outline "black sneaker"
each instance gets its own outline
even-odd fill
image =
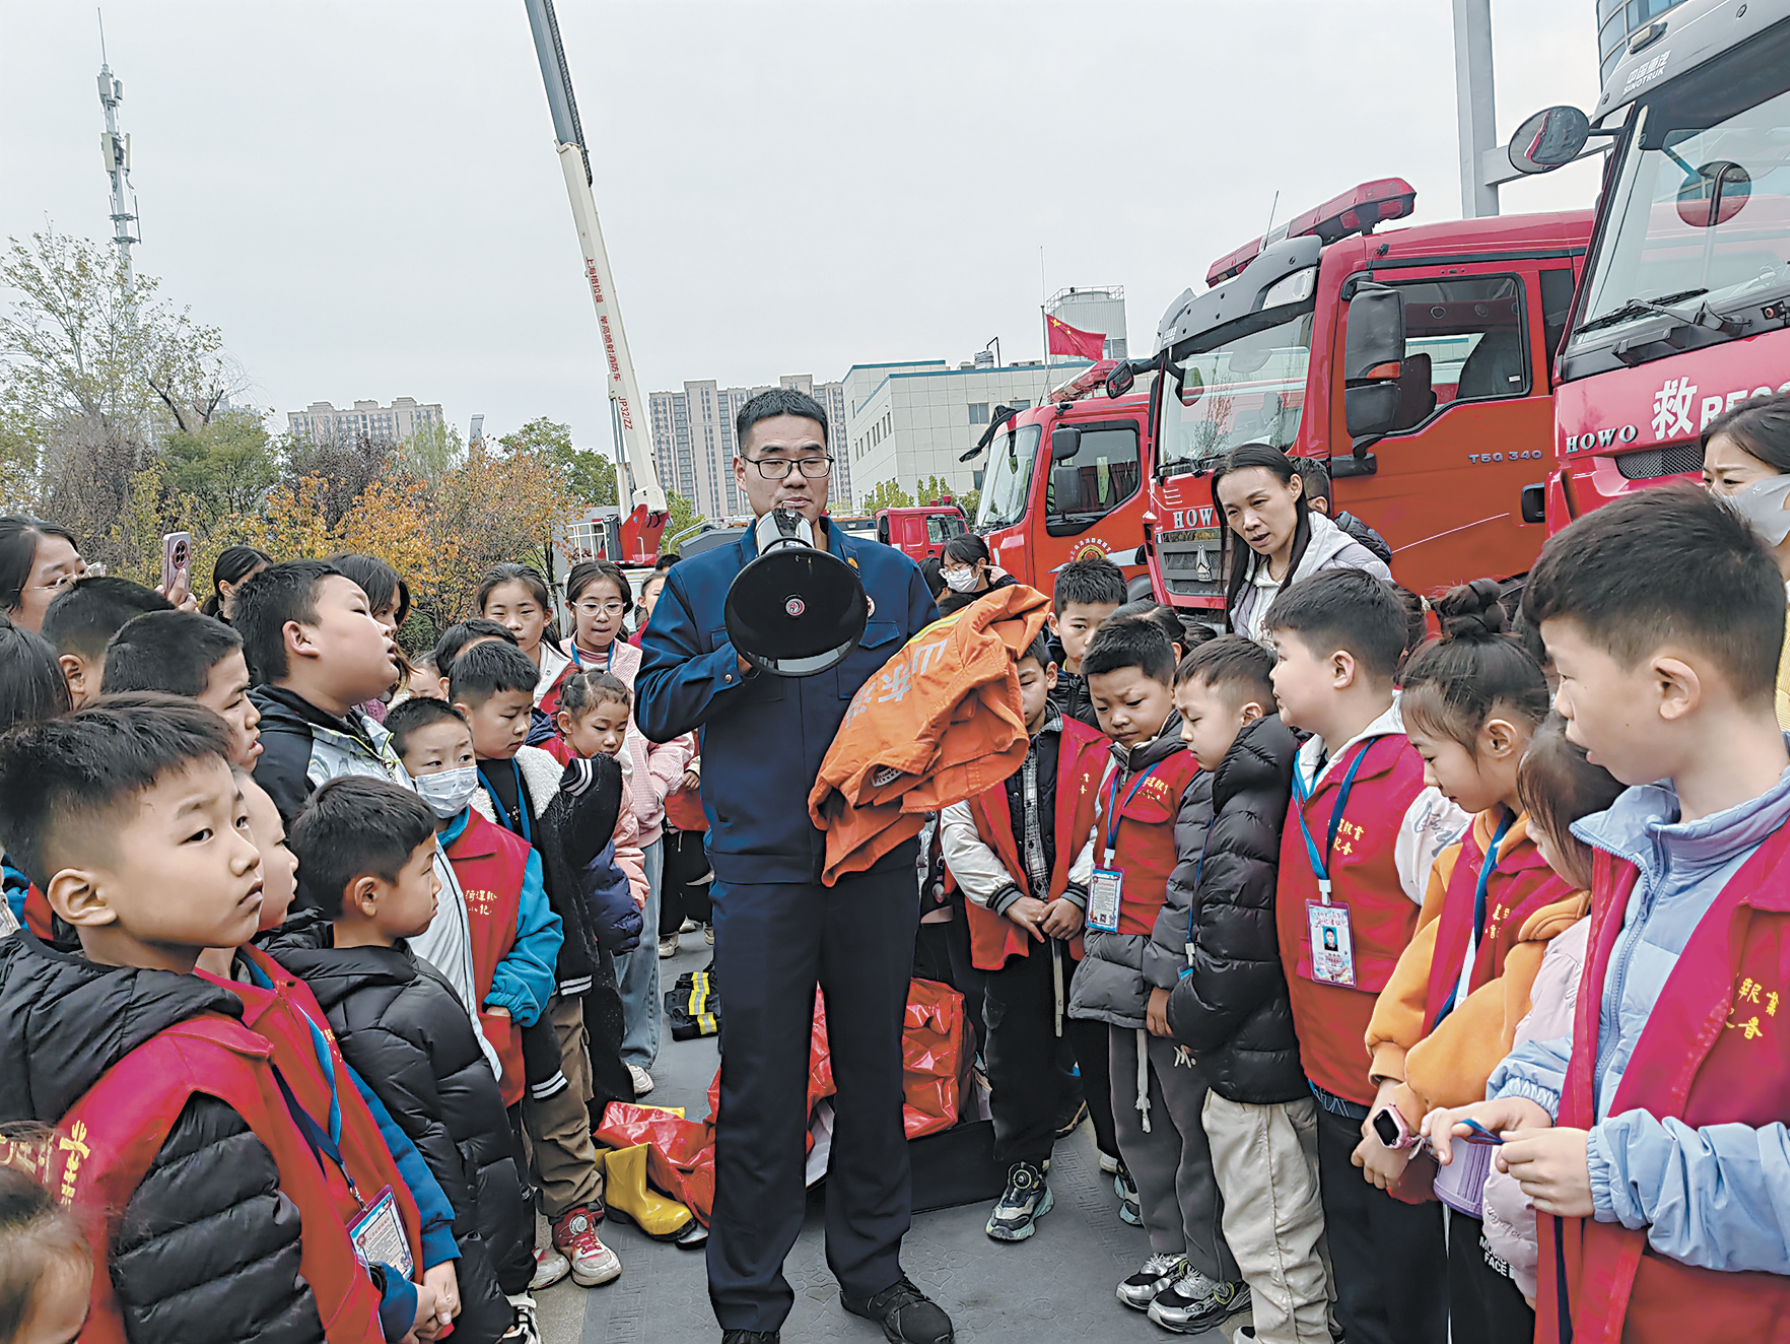
[[[842,1290],[840,1302],[847,1312],[879,1322],[889,1344],[954,1344],[954,1331],[948,1315],[904,1275],[893,1286],[866,1299],[854,1300]]]
[[[780,1344],[780,1333],[776,1331],[764,1332],[741,1330],[728,1330],[723,1333],[722,1344]]]
[[[1247,1284],[1218,1282],[1210,1279],[1189,1265],[1156,1299],[1147,1311],[1153,1322],[1174,1333],[1195,1334],[1201,1333],[1250,1308],[1251,1294]]]
[[[1050,1211],[1053,1205],[1053,1197],[1043,1173],[1029,1162],[1020,1161],[1012,1165],[1005,1190],[990,1215],[985,1230],[990,1239],[1007,1242],[1022,1241],[1032,1236],[1037,1221]]]
[[[1140,1194],[1136,1185],[1122,1160],[1118,1166],[1114,1181],[1115,1194],[1120,1198],[1119,1218],[1130,1226],[1142,1226]]]

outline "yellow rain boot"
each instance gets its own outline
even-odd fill
[[[650,1238],[665,1241],[675,1240],[684,1234],[696,1219],[688,1208],[653,1189],[647,1182],[648,1145],[642,1144],[630,1148],[601,1152],[599,1156],[605,1169],[605,1204],[610,1214],[634,1224]]]

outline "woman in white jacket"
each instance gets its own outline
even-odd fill
[[[1265,643],[1263,624],[1274,599],[1288,585],[1326,570],[1355,567],[1390,581],[1389,567],[1319,512],[1311,511],[1303,492],[1303,482],[1292,461],[1279,450],[1264,444],[1245,444],[1232,451],[1211,474],[1213,497],[1230,528],[1246,545],[1233,548],[1226,604],[1227,629]]]

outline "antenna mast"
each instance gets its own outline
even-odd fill
[[[101,137],[101,149],[111,186],[111,218],[114,224],[114,241],[124,271],[127,297],[134,286],[130,247],[141,240],[132,228],[137,222],[135,193],[130,184],[130,136],[119,132],[118,108],[123,99],[122,82],[113,77],[106,60],[102,13],[100,17],[100,37],[102,49],[102,67],[98,77],[98,91],[104,112],[105,129]]]

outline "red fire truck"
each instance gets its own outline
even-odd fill
[[[1573,107],[1548,108],[1525,123],[1511,143],[1511,162],[1523,171],[1546,172],[1576,158],[1592,136],[1614,137],[1584,275],[1557,364],[1554,469],[1527,493],[1526,512],[1556,532],[1578,515],[1622,493],[1701,471],[1701,433],[1718,414],[1753,395],[1790,389],[1790,79],[1790,0],[1689,0],[1633,33],[1594,110],[1595,124]]]
[[[1073,560],[1104,555],[1122,567],[1135,597],[1149,594],[1149,579],[1141,553],[1145,515],[1151,507],[1148,395],[1136,391],[1112,401],[1097,395],[1119,363],[1103,359],[1055,389],[1035,408],[997,407],[988,430],[963,460],[968,461],[989,452],[975,530],[986,538],[994,563],[1045,594],[1053,591],[1055,571]]]
[[[1362,184],[1213,263],[1204,294],[1188,290],[1170,306],[1158,331],[1156,359],[1118,367],[1109,378],[1108,394],[1124,395],[1143,366],[1159,371],[1151,396],[1154,496],[1143,525],[1148,570],[1159,598],[1185,608],[1222,611],[1232,536],[1214,506],[1208,471],[1230,448],[1256,441],[1328,463],[1335,503],[1375,527],[1394,549],[1393,576],[1414,591],[1434,592],[1475,577],[1526,572],[1545,537],[1538,520],[1524,521],[1523,492],[1547,461],[1553,415],[1549,369],[1564,332],[1592,221],[1589,211],[1469,220],[1375,232],[1378,225],[1410,215],[1416,191],[1395,177]]]

